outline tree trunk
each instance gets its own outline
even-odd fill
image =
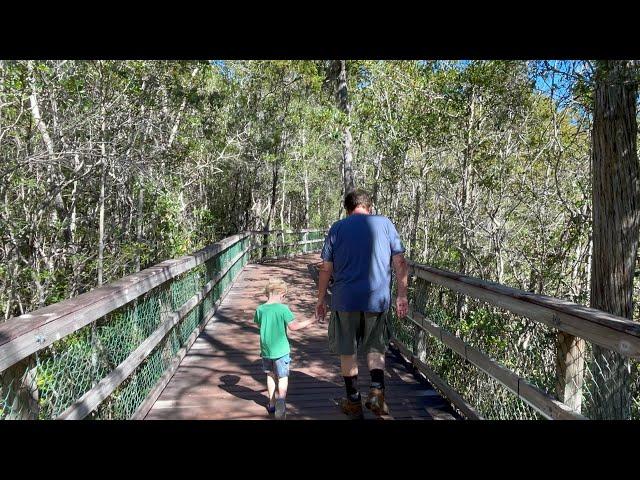
[[[592,136],[593,208],[593,248],[591,278],[591,306],[616,315],[632,319],[633,278],[637,252],[640,221],[640,184],[636,142],[637,136],[636,111],[637,81],[633,79],[631,65],[625,61],[604,61],[598,63],[595,88]],[[630,419],[631,400],[630,395],[630,365],[628,359],[620,354],[594,345],[592,370],[594,378],[592,419]]]
[[[310,229],[310,223],[309,219],[310,215],[310,201],[309,188],[308,167],[305,160],[306,138],[304,128],[302,134],[302,159],[304,167],[304,186],[305,200],[304,223],[304,229]]]
[[[460,202],[461,219],[460,232],[460,257],[458,270],[463,275],[467,274],[467,264],[465,256],[469,250],[469,238],[466,230],[467,214],[467,207],[472,185],[471,178],[471,164],[473,156],[473,132],[475,116],[475,104],[476,98],[475,87],[472,87],[469,106],[467,130],[466,145],[463,155],[462,180]],[[457,294],[456,309],[456,317],[458,320],[465,314],[467,307],[467,299],[465,295]]]
[[[284,212],[286,200],[285,194],[286,192],[286,174],[287,172],[286,167],[283,172],[282,193],[280,211],[280,219],[281,229],[285,231]],[[283,238],[283,244],[284,242],[284,236]]]
[[[41,136],[46,148],[48,159],[47,167],[48,179],[53,189],[58,192],[54,195],[54,203],[55,209],[52,213],[52,220],[54,224],[60,218],[62,221],[66,216],[62,196],[60,191],[57,187],[58,181],[53,170],[55,159],[55,151],[53,142],[49,134],[47,126],[42,118],[38,100],[33,61],[28,61],[29,82],[31,91],[29,98],[31,113],[37,128]]]
[[[104,270],[103,260],[104,254],[104,224],[105,202],[105,187],[107,170],[106,147],[106,111],[104,103],[104,93],[101,92],[102,99],[101,112],[101,140],[100,144],[102,171],[100,187],[99,206],[99,226],[97,278],[98,287],[103,284]],[[102,79],[101,77],[101,89],[103,88]]]
[[[419,217],[421,206],[421,185],[418,183],[416,190],[414,202],[414,206],[413,219],[411,228],[410,243],[410,247],[409,256],[414,259],[417,260],[416,250],[417,246],[417,233],[419,226]]]
[[[140,253],[143,236],[143,221],[144,199],[144,191],[143,186],[141,183],[139,186],[138,199],[138,203],[136,215],[136,240],[137,244],[136,265],[136,272],[140,271],[141,267],[141,257]]]
[[[99,228],[98,251],[98,260],[97,283],[99,287],[103,284],[104,270],[103,260],[104,254],[104,231],[105,195],[105,189],[107,166],[105,159],[103,158],[102,172],[100,185],[99,208]],[[104,141],[101,147],[102,153],[104,156]]]
[[[277,189],[279,173],[279,163],[277,158],[274,164],[273,168],[272,183],[272,187],[270,203],[268,216],[263,228],[265,232],[269,231],[272,221],[275,215],[275,211],[277,199]],[[268,240],[269,234],[265,233],[263,237],[263,242],[262,257],[264,258],[267,254],[267,250]]]
[[[348,102],[348,95],[346,69],[346,60],[338,60],[334,62],[334,71],[336,72],[337,94],[337,98],[339,107],[346,117],[345,121],[343,141],[343,160],[342,164],[344,191],[345,196],[355,188],[352,163],[352,138],[349,125],[350,117],[350,106]]]
[[[383,154],[379,153],[376,159],[373,190],[372,201],[376,214],[379,210],[377,204],[378,200],[379,186],[379,179],[381,171],[382,155]]]
[[[171,147],[176,137],[180,124],[184,110],[185,110],[187,99],[186,94],[182,100],[180,107],[178,111],[166,146],[166,150],[170,150]],[[198,71],[199,67],[196,66],[191,73],[191,80],[195,77]]]
[[[422,261],[426,262],[428,258],[429,248],[429,234],[428,215],[426,215],[424,220],[423,227],[423,235],[424,237],[423,246]]]
[[[305,200],[304,223],[304,228],[309,230],[310,226],[310,220],[309,216],[310,202],[309,187],[308,174],[308,170],[305,165],[304,176],[304,180]]]

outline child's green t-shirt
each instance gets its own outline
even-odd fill
[[[254,321],[260,328],[260,341],[261,357],[269,359],[277,359],[291,352],[286,331],[286,326],[295,318],[288,306],[280,303],[266,303],[259,306],[256,310],[254,317]]]

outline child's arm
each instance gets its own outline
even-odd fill
[[[295,320],[288,323],[287,326],[291,331],[295,331],[306,327],[311,324],[316,320],[314,316],[308,319],[303,321],[297,320]]]

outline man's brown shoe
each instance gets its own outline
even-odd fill
[[[354,402],[344,397],[339,399],[335,399],[336,404],[341,408],[342,412],[352,419],[363,419],[364,417],[362,405],[362,400]]]
[[[376,388],[371,388],[367,401],[365,402],[365,406],[373,412],[377,416],[385,415],[389,413],[388,407],[385,401],[384,396],[384,390]]]

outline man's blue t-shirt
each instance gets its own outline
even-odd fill
[[[349,311],[383,312],[389,309],[390,300],[391,268],[391,257],[405,251],[395,226],[387,217],[379,215],[353,214],[332,225],[326,237],[321,255],[321,259],[333,263],[332,310]]]

